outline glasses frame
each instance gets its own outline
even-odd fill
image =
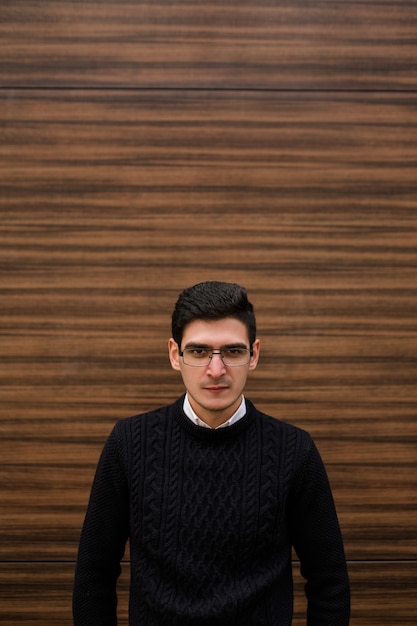
[[[241,367],[249,363],[253,354],[253,349],[249,348],[237,347],[241,350],[245,350],[248,355],[248,360],[244,363],[239,363],[233,364],[225,363],[224,358],[223,352],[229,350],[233,348],[233,346],[223,348],[219,349],[214,349],[206,347],[200,346],[204,349],[211,353],[208,357],[208,361],[200,364],[196,363],[195,364],[187,363],[184,359],[184,352],[196,349],[198,346],[191,348],[186,348],[178,353],[180,357],[182,357],[184,364],[191,367],[208,367],[212,360],[214,355],[219,355],[225,367]]]

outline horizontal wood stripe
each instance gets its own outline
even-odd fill
[[[211,265],[220,266],[213,257],[221,244],[207,236],[227,232],[232,234],[229,248],[239,265],[256,262],[265,273],[274,268],[311,275],[310,264],[314,261],[318,270],[334,272],[341,289],[340,278],[348,279],[352,270],[364,265],[371,270],[382,261],[386,273],[400,262],[406,278],[414,268],[415,196],[417,190],[415,153],[417,100],[415,95],[301,94],[196,93],[192,92],[118,92],[0,91],[0,118],[5,130],[0,156],[3,171],[1,204],[4,226],[10,239],[9,264],[14,265],[13,238],[41,236],[37,266],[60,247],[54,235],[65,225],[71,224],[64,243],[67,254],[59,266],[93,262],[98,255],[107,255],[107,268],[114,272],[121,265],[119,246],[100,245],[99,230],[114,225],[116,234],[124,231],[127,246],[123,250],[130,265],[137,257],[136,243],[140,233],[142,247],[159,263],[173,263],[177,269],[193,261],[197,270],[204,266],[203,252],[212,251]],[[184,245],[177,256],[180,240],[172,238],[162,248],[154,235],[156,221],[178,236],[193,237],[202,252],[196,259],[194,249]],[[90,243],[94,237],[94,258],[80,258],[80,246]],[[29,220],[24,234],[14,226],[16,208],[21,218]],[[259,231],[257,247],[250,246],[255,225]],[[90,214],[94,214],[94,231],[80,233],[86,224],[91,228]],[[282,240],[271,239],[271,228],[281,230]],[[31,226],[34,208],[41,212]],[[190,218],[185,223],[178,217],[184,213]],[[42,225],[51,227],[43,238]],[[115,215],[123,216],[123,221],[115,224]]]
[[[17,3],[3,1],[0,8],[0,40],[3,53],[0,68],[0,86],[13,87],[72,86],[131,87],[283,89],[415,89],[417,80],[415,71],[417,6],[408,0],[367,2],[310,1],[258,2],[237,0],[226,2],[215,0],[208,2],[138,2],[106,0],[92,0],[84,2],[65,2],[21,0]]]
[[[7,91],[0,102],[5,142],[0,146],[2,237],[0,250],[2,354],[0,362],[3,456],[0,496],[7,507],[2,518],[3,559],[73,559],[95,464],[106,435],[117,418],[170,402],[183,390],[178,378],[169,368],[166,350],[172,305],[183,286],[212,277],[245,283],[257,308],[262,350],[261,364],[249,382],[247,393],[263,410],[311,431],[328,466],[350,559],[415,559],[417,548],[415,525],[416,410],[417,220],[414,204],[415,189],[416,98],[411,94],[260,94],[172,92],[38,91]]]
[[[0,621],[10,626],[33,626],[34,623],[41,622],[43,626],[65,626],[71,624],[71,592],[74,565],[70,563],[51,563],[45,562],[40,569],[38,564],[24,564],[14,563],[0,566],[0,584],[2,588],[2,603],[0,607]],[[384,562],[378,563],[364,562],[349,565],[352,589],[352,623],[356,626],[392,626],[396,624],[415,625],[417,618],[417,604],[414,598],[414,593],[417,582],[415,562],[406,563]],[[128,562],[123,567],[119,588],[119,626],[127,626],[128,572]],[[293,626],[305,626],[305,605],[302,589],[302,581],[297,572],[297,564],[293,564],[296,583],[295,612]]]

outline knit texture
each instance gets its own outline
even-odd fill
[[[306,581],[308,604],[307,626],[347,626],[349,622],[349,587],[343,545],[332,496],[323,463],[309,433],[261,413],[247,400],[247,415],[229,428],[214,430],[197,427],[183,414],[181,397],[176,403],[152,412],[119,421],[108,438],[98,465],[81,537],[74,585],[73,608],[75,626],[113,626],[117,624],[115,587],[126,542],[130,537],[131,581],[129,614],[131,626],[291,626],[293,606],[291,547],[296,549]]]

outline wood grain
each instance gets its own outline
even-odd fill
[[[180,290],[202,279],[232,280],[246,285],[256,308],[262,348],[260,365],[248,382],[247,395],[264,411],[309,430],[317,442],[329,472],[344,535],[352,582],[352,626],[390,626],[416,624],[417,521],[417,164],[416,3],[407,0],[367,2],[308,1],[140,2],[105,0],[1,1],[0,14],[0,435],[2,443],[0,474],[0,622],[13,626],[70,624],[71,584],[80,528],[97,459],[106,436],[117,419],[170,402],[183,391],[180,379],[169,367],[166,348],[172,307]],[[305,625],[302,585],[295,566],[297,596],[294,626]],[[126,624],[127,564],[121,584],[121,624]]]
[[[5,124],[5,141],[1,148],[1,285],[2,359],[0,363],[3,453],[1,495],[6,507],[2,520],[3,558],[73,559],[96,459],[114,420],[170,401],[183,391],[179,379],[169,368],[166,350],[172,305],[182,287],[210,277],[239,281],[247,286],[258,310],[259,333],[263,344],[261,365],[248,384],[248,395],[265,411],[308,429],[316,439],[330,472],[350,559],[416,558],[416,419],[417,218],[413,204],[415,189],[416,102],[414,95],[312,94],[219,94],[159,91],[142,93],[32,91],[8,93],[1,102],[0,115]]]
[[[2,1],[0,9],[0,39],[3,53],[0,68],[0,85],[7,87],[90,87],[161,88],[314,89],[415,90],[417,81],[415,70],[417,43],[415,36],[417,5],[409,0],[340,2],[336,0],[319,0],[313,3],[307,0],[276,2],[269,0],[255,3],[251,0],[220,1],[140,2],[101,0],[56,2],[20,0],[20,2]]]
[[[417,100],[415,94],[283,93],[161,91],[127,92],[87,91],[7,91],[1,92],[0,113],[5,135],[0,154],[3,169],[1,207],[11,243],[9,264],[13,270],[13,225],[17,208],[19,220],[27,220],[28,230],[15,232],[15,237],[42,236],[41,226],[52,228],[40,248],[34,273],[62,249],[54,237],[67,227],[65,244],[71,268],[87,261],[79,252],[95,238],[95,256],[107,256],[109,279],[118,269],[118,256],[130,254],[129,263],[136,259],[138,235],[147,262],[174,263],[175,270],[192,263],[197,271],[209,261],[216,270],[223,269],[223,259],[214,258],[222,242],[216,237],[227,230],[231,239],[226,254],[233,270],[254,264],[268,278],[272,273],[303,274],[307,283],[322,273],[340,287],[360,284],[360,267],[373,271],[378,286],[402,266],[401,286],[415,286],[407,277],[414,277],[415,195],[417,190],[415,156]],[[100,248],[100,228],[109,229],[120,218],[115,230],[126,238],[126,248]],[[157,220],[171,236],[161,247],[154,234]],[[180,244],[191,236],[201,252],[196,259],[195,248]],[[270,236],[271,229],[283,232],[280,243]],[[251,245],[253,227],[259,231],[255,245]],[[90,228],[77,240],[84,225]],[[185,224],[180,218],[184,213],[190,220]],[[28,259],[20,250],[20,263]]]

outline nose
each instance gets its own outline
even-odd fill
[[[217,377],[225,371],[226,369],[222,356],[220,352],[213,352],[209,363],[207,368],[213,376]]]

